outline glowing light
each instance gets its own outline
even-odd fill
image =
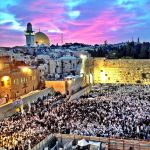
[[[81,53],[80,57],[82,60],[81,68],[80,73],[80,75],[85,73],[85,68],[87,56],[82,54]]]
[[[3,80],[4,86],[8,86],[9,85],[9,81],[10,77],[8,76],[3,76],[1,80],[2,82]]]
[[[2,81],[7,82],[8,81],[10,77],[8,76],[3,76],[2,79]]]
[[[82,59],[86,59],[88,57],[85,55],[81,54],[80,57]]]
[[[20,112],[20,108],[16,108],[16,110],[15,108],[16,112]]]
[[[72,82],[72,80],[70,80],[69,79],[68,84],[71,84]]]
[[[29,68],[25,67],[23,67],[22,70],[24,73],[27,73]]]
[[[32,70],[31,69],[27,67],[25,67],[21,68],[21,69],[23,73],[31,74],[32,72]]]
[[[107,78],[105,74],[105,72],[101,72],[100,75],[100,77],[102,81],[106,81],[107,79]]]
[[[90,83],[93,84],[93,76],[90,72]]]

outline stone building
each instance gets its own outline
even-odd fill
[[[40,80],[39,79],[39,72],[33,67],[27,66],[24,62],[18,61],[11,61],[9,57],[5,56],[7,57],[2,56],[4,57],[0,57],[0,100],[3,99],[3,100],[6,99],[6,100],[19,98],[19,97],[32,91],[38,89]]]
[[[112,83],[131,84],[150,84],[150,60],[146,59],[111,59],[99,58],[95,58],[94,61],[94,83]]]

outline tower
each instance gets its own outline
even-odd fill
[[[34,31],[32,29],[32,25],[33,24],[29,23],[27,25],[27,30],[25,31],[26,41],[26,46],[29,47],[34,47],[34,42],[35,44],[34,39],[35,34]]]
[[[138,36],[138,40],[137,43],[140,44],[140,40]]]
[[[61,42],[63,46],[64,43],[64,37],[62,32],[61,37]]]

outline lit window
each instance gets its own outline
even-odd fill
[[[21,78],[21,83],[23,83],[23,78]]]

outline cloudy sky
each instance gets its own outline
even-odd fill
[[[0,0],[0,46],[4,46],[25,45],[25,41],[24,32],[26,29],[26,24],[31,21],[34,31],[38,33],[39,27],[42,32],[47,34],[52,44],[61,43],[61,35],[63,32],[64,38],[64,42],[81,42],[90,44],[103,43],[103,41],[108,40],[109,43],[114,43],[131,40],[133,36],[135,40],[139,37],[143,41],[150,41],[150,0]]]

